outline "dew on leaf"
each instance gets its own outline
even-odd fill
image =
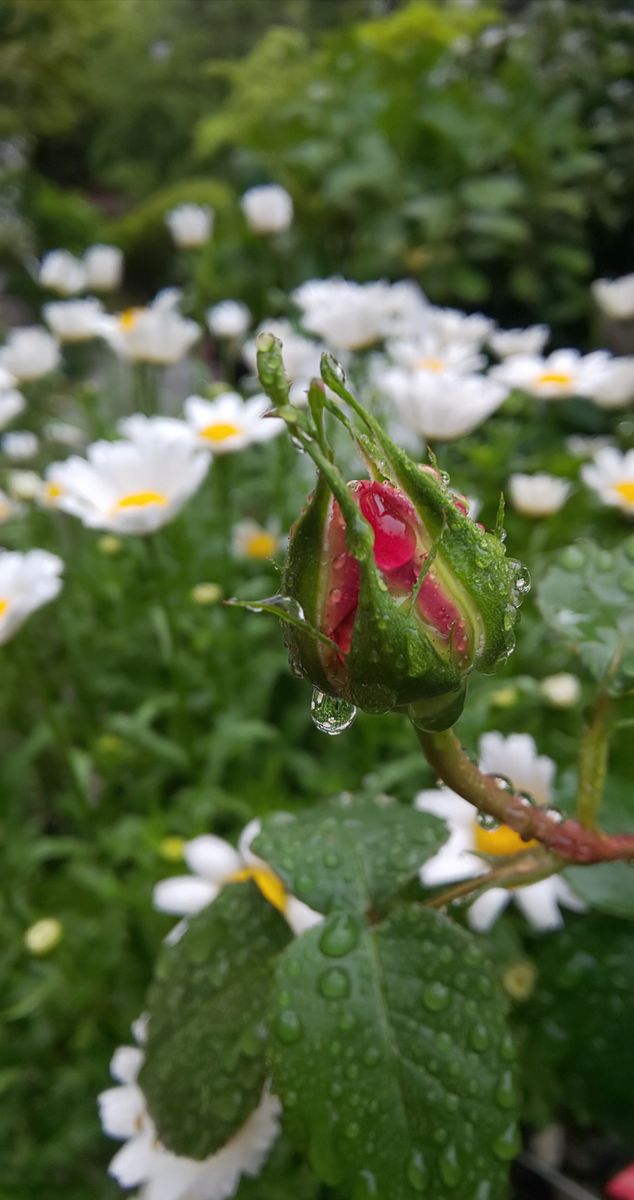
[[[339,999],[347,997],[350,992],[350,981],[348,972],[340,968],[332,968],[322,973],[318,980],[318,988],[321,995],[328,999]]]
[[[419,1150],[415,1150],[411,1154],[406,1167],[406,1178],[408,1183],[413,1190],[418,1193],[423,1193],[427,1189],[429,1181],[429,1174],[425,1162],[423,1153]]]
[[[335,958],[342,957],[354,949],[358,941],[358,929],[353,919],[349,914],[342,913],[331,919],[322,933],[319,943],[320,950],[328,957]]]
[[[445,985],[438,981],[434,981],[426,986],[423,991],[422,999],[425,1006],[430,1012],[439,1012],[447,1008],[450,1000],[450,994],[448,989]]]

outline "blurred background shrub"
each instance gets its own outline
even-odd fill
[[[634,44],[634,19],[620,5],[580,0],[542,0],[504,5],[374,0],[232,0],[91,0],[89,10],[82,0],[6,0],[0,9],[4,103],[0,112],[7,200],[22,217],[4,218],[5,252],[41,251],[58,244],[78,249],[99,237],[119,241],[132,256],[132,276],[165,280],[171,248],[163,227],[164,212],[183,199],[209,201],[222,211],[245,187],[273,178],[293,194],[297,216],[283,279],[272,259],[257,259],[261,305],[272,289],[337,271],[360,279],[412,275],[436,302],[481,307],[510,324],[540,317],[566,336],[579,335],[589,311],[589,281],[621,270],[623,239],[632,237],[632,161],[628,151],[634,129],[634,88],[627,76]],[[244,224],[229,219],[209,283],[210,300],[230,293],[255,303]]]

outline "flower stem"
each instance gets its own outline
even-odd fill
[[[416,729],[421,747],[427,759],[444,783],[483,812],[516,831],[526,842],[534,838],[556,855],[570,863],[581,864],[634,859],[634,834],[610,835],[598,829],[587,828],[576,819],[560,820],[553,810],[533,806],[523,797],[508,792],[501,787],[494,776],[485,775],[467,755],[453,730],[431,733]]]
[[[580,743],[579,754],[576,817],[582,825],[595,830],[597,823],[597,815],[602,799],[607,770],[608,752],[608,720],[609,698],[606,692],[600,692],[597,698],[592,721],[585,731]]]
[[[439,909],[459,899],[470,896],[475,892],[487,889],[492,886],[512,887],[536,882],[560,871],[563,865],[560,858],[540,848],[536,851],[527,851],[479,876],[465,880],[424,902],[424,906]]]

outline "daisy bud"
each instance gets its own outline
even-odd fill
[[[26,930],[24,936],[24,943],[27,950],[34,956],[38,957],[45,956],[56,948],[62,939],[64,930],[60,921],[55,917],[41,918]]]
[[[295,604],[295,616],[285,632],[292,666],[321,692],[371,712],[403,710],[423,729],[443,729],[454,723],[463,707],[467,676],[474,667],[490,672],[511,653],[516,610],[529,584],[518,563],[507,559],[502,540],[471,521],[463,499],[449,490],[447,478],[430,466],[417,464],[391,441],[375,419],[345,390],[341,369],[326,355],[321,363],[324,382],[352,409],[360,424],[356,427],[316,384],[310,389],[311,416],[290,411],[274,385],[270,392],[293,435],[320,468],[317,489],[291,531],[283,591],[287,602]],[[325,407],[338,417],[352,435],[370,470],[371,478],[345,483],[325,443],[323,422],[318,413],[320,395]],[[281,380],[273,338],[260,343],[261,379]]]

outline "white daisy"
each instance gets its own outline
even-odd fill
[[[625,276],[612,280],[598,280],[593,283],[592,290],[595,299],[600,309],[610,318],[614,320],[628,320],[634,317],[634,272]]]
[[[544,472],[533,474],[516,473],[509,477],[509,492],[513,507],[523,515],[531,517],[542,517],[558,512],[564,505],[570,494],[572,486],[569,481]]]
[[[574,706],[578,703],[581,696],[581,686],[578,678],[567,672],[562,672],[543,678],[540,683],[540,691],[550,705],[556,708],[566,709]]]
[[[541,355],[550,335],[549,327],[540,324],[523,328],[517,328],[508,330],[498,329],[493,329],[488,338],[488,345],[498,358],[503,359],[513,355]]]
[[[26,430],[15,430],[4,434],[1,439],[0,446],[3,455],[13,461],[24,461],[34,457],[39,449],[39,439],[33,432]]]
[[[24,410],[25,404],[24,398],[19,391],[8,386],[6,389],[0,389],[0,429],[4,428],[9,423]]]
[[[591,463],[584,465],[581,470],[581,476],[585,484],[597,493],[604,504],[619,508],[628,515],[634,515],[634,448],[623,454],[614,447],[604,447],[596,452]]]
[[[264,416],[272,407],[267,397],[260,395],[245,400],[236,392],[226,392],[211,400],[206,400],[198,396],[191,396],[185,402],[185,417],[200,444],[206,446],[217,455],[234,452],[255,443],[267,441],[284,431],[284,422],[278,418]]]
[[[72,254],[65,250],[52,250],[45,255],[40,266],[38,279],[40,286],[67,296],[76,294],[84,289],[86,281],[86,274],[84,264]]]
[[[385,336],[390,308],[391,285],[384,281],[361,284],[340,278],[322,280],[309,280],[293,292],[292,299],[302,312],[301,322],[305,329],[321,337],[334,350],[357,350],[374,345]]]
[[[393,403],[401,419],[413,432],[427,439],[451,440],[473,431],[502,404],[509,392],[505,386],[487,376],[472,374],[462,374],[449,369],[438,372],[427,370],[409,371],[399,367],[392,367],[374,373],[374,383]]]
[[[232,549],[235,556],[239,558],[253,560],[268,560],[274,557],[280,546],[279,531],[266,527],[251,519],[245,519],[234,526],[232,533]]]
[[[98,337],[101,331],[101,321],[104,314],[103,306],[100,301],[94,298],[51,302],[43,306],[43,317],[61,343],[74,343],[83,342]]]
[[[450,837],[441,850],[421,868],[420,879],[427,888],[447,885],[486,874],[488,868],[481,856],[495,858],[512,856],[529,848],[533,843],[523,841],[518,834],[505,824],[489,829],[479,823],[474,806],[446,787],[421,792],[414,801],[418,809],[439,816],[448,823]],[[538,882],[509,889],[493,887],[482,893],[468,908],[468,921],[472,928],[482,932],[489,929],[506,906],[513,900],[535,928],[546,930],[560,927],[563,923],[559,904],[582,912],[585,908],[562,877],[555,875]],[[528,793],[538,805],[547,806],[551,802],[555,763],[549,757],[538,755],[533,738],[525,734],[512,734],[506,738],[496,731],[482,735],[479,746],[481,771],[508,779],[516,790]]]
[[[212,232],[215,214],[211,206],[203,206],[192,203],[183,203],[167,213],[165,222],[176,245],[181,248],[197,248],[208,242]]]
[[[597,384],[592,395],[592,400],[598,407],[609,410],[623,408],[630,404],[634,397],[634,355],[611,359],[608,366],[603,380]]]
[[[472,342],[443,339],[436,334],[427,334],[415,340],[397,340],[388,342],[386,349],[389,356],[397,365],[417,373],[437,375],[452,374],[468,374],[476,372],[486,365],[485,357],[478,354]]]
[[[201,330],[197,323],[180,315],[176,306],[180,294],[174,289],[167,289],[158,295],[150,306],[126,309],[115,317],[104,317],[101,324],[101,334],[120,357],[128,361],[151,363],[164,366],[178,362],[184,358],[200,336]]]
[[[252,232],[264,235],[282,233],[291,226],[293,218],[293,205],[292,196],[279,184],[268,184],[254,187],[246,191],[241,198],[241,207],[248,225]]]
[[[259,1103],[243,1124],[222,1148],[204,1160],[196,1160],[173,1154],[159,1140],[138,1080],[145,1056],[142,1046],[121,1046],[114,1054],[110,1068],[117,1085],[102,1092],[98,1098],[101,1123],[106,1134],[125,1143],[109,1164],[109,1173],[124,1187],[141,1187],[136,1200],[227,1200],[235,1194],[242,1176],[254,1177],[258,1175],[280,1131],[281,1104],[266,1086]],[[145,1023],[142,1019],[132,1027],[139,1041],[145,1041]]]
[[[116,290],[121,283],[123,271],[123,253],[118,247],[104,244],[94,244],[84,254],[83,263],[86,273],[86,287],[97,292],[106,292]]]
[[[524,391],[536,397],[548,400],[564,399],[573,396],[593,398],[597,389],[608,380],[611,367],[611,356],[605,351],[597,351],[584,356],[577,350],[568,349],[555,351],[547,357],[526,354],[512,355],[503,362],[491,368],[491,375],[508,386]]]
[[[248,330],[251,320],[251,314],[247,305],[239,301],[228,299],[218,303],[209,309],[206,314],[206,319],[208,327],[213,336],[224,339],[240,339],[244,337]]]
[[[45,473],[50,487],[57,489],[56,502],[61,509],[78,517],[87,527],[125,534],[149,534],[171,521],[200,486],[208,470],[210,456],[204,449],[196,447],[181,422],[173,422],[166,418],[146,418],[136,414],[121,425],[129,436],[124,440],[95,442],[86,449],[86,457],[72,456],[64,462],[51,465]]]
[[[45,550],[35,549],[25,552],[0,550],[0,644],[7,642],[18,630],[29,616],[40,607],[52,601],[61,591],[63,563],[59,557]]]
[[[260,831],[261,826],[259,820],[253,820],[243,829],[237,849],[215,835],[201,835],[186,843],[184,849],[184,859],[193,874],[165,879],[156,884],[153,895],[154,906],[160,911],[184,917],[190,916],[200,911],[214,900],[225,885],[253,880],[265,898],[283,914],[294,933],[298,935],[323,920],[323,916],[287,892],[282,882],[266,863],[251,851],[250,847]],[[178,936],[182,928],[179,924],[170,936]]]
[[[57,340],[44,328],[37,326],[28,326],[14,329],[9,333],[6,344],[0,349],[0,365],[13,375],[19,382],[29,382],[39,378],[53,370],[58,364],[60,355]]]
[[[475,347],[479,348],[486,342],[495,325],[493,320],[481,313],[467,314],[460,310],[431,306],[428,316],[429,326],[429,332],[448,342],[469,342]]]

